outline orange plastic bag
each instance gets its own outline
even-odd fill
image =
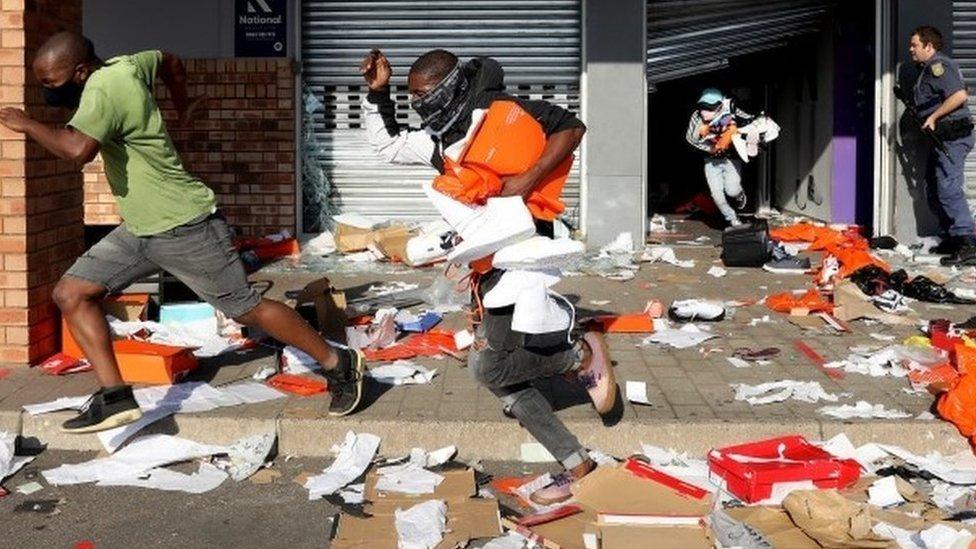
[[[522,174],[529,170],[541,156],[546,144],[546,136],[540,124],[514,101],[495,101],[490,106],[476,132],[456,162],[445,156],[445,169],[443,174],[435,178],[433,184],[434,189],[466,204],[482,204],[489,198],[500,195],[503,177]],[[570,155],[539,183],[525,202],[534,217],[541,220],[552,221],[566,209],[560,198],[574,158]]]
[[[955,343],[953,347],[953,353],[954,363],[957,370],[961,375],[976,374],[976,349],[973,348],[963,343]]]
[[[373,362],[382,362],[413,358],[419,356],[438,356],[446,354],[453,355],[458,352],[454,339],[453,333],[441,330],[431,330],[425,333],[414,334],[387,348],[375,350],[363,350],[366,360]]]
[[[646,313],[633,313],[635,314],[613,315],[604,315],[595,317],[592,323],[596,329],[606,333],[653,333],[653,322],[650,316]]]
[[[924,388],[934,383],[939,383],[951,386],[957,382],[960,376],[958,372],[948,363],[943,363],[927,369],[928,370],[912,370],[908,372],[908,377],[913,387],[920,388]]]
[[[846,278],[850,276],[859,269],[869,265],[874,265],[880,268],[886,272],[890,272],[890,266],[885,262],[875,257],[865,250],[850,248],[831,249],[830,253],[836,257],[840,265],[840,269],[838,273],[838,278]]]
[[[976,433],[976,375],[963,375],[956,385],[940,397],[937,404],[937,411],[942,418],[953,423],[962,435],[970,437]]]
[[[327,391],[327,385],[324,381],[297,375],[281,373],[271,377],[266,382],[267,384],[282,391],[303,396],[308,396]]]
[[[833,305],[822,297],[816,290],[810,289],[800,297],[796,297],[792,292],[786,292],[770,296],[766,298],[766,304],[771,310],[784,313],[789,313],[795,309],[806,309],[812,312],[827,312],[829,313],[833,311]]]

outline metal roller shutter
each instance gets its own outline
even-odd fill
[[[358,68],[360,60],[372,48],[381,48],[390,60],[394,70],[393,85],[399,118],[413,126],[419,126],[419,118],[409,109],[406,77],[410,64],[425,51],[437,48],[449,49],[464,60],[480,55],[494,57],[504,66],[508,91],[520,97],[549,100],[578,113],[581,42],[581,0],[400,0],[386,1],[302,0],[302,79],[325,104],[325,116],[319,116],[315,123],[316,135],[327,152],[320,160],[338,193],[341,211],[387,218],[428,219],[436,215],[420,188],[436,174],[431,167],[390,165],[381,161],[371,149],[361,126],[360,100],[367,91]],[[579,160],[563,194],[572,218],[578,214],[579,188]]]
[[[723,68],[728,65],[729,58],[785,45],[791,37],[818,31],[829,8],[834,2],[830,0],[648,0],[647,76],[651,89],[656,83]]]
[[[953,1],[952,58],[959,63],[969,94],[968,106],[972,112],[976,113],[976,97],[974,93],[976,85],[976,2]],[[966,195],[971,207],[976,206],[976,152],[971,151],[965,161],[965,179]]]

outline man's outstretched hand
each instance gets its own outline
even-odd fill
[[[0,109],[0,123],[11,130],[20,133],[24,133],[28,124],[31,122],[31,119],[23,110],[11,107]]]
[[[363,75],[370,90],[379,90],[388,86],[392,74],[392,70],[389,61],[381,51],[377,49],[373,49],[363,60],[360,65],[360,72]]]

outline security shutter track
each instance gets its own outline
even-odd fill
[[[972,112],[976,113],[976,99],[974,95],[976,83],[976,2],[953,1],[952,57],[959,63],[969,94],[968,106]],[[965,179],[966,195],[971,207],[976,207],[976,152],[971,151],[965,161]]]
[[[390,219],[430,219],[437,215],[420,188],[436,174],[432,167],[387,165],[370,149],[362,123],[360,103],[367,90],[359,71],[359,63],[371,48],[381,48],[393,64],[393,92],[401,121],[419,128],[420,119],[409,109],[406,77],[410,64],[421,54],[436,47],[451,50],[464,61],[478,55],[495,57],[504,67],[508,93],[525,98],[549,100],[578,113],[581,40],[581,8],[579,0],[464,0],[382,1],[302,0],[302,79],[325,104],[325,114],[317,113],[314,132],[326,151],[320,160],[339,196],[339,210]],[[578,215],[579,189],[579,163],[578,158],[563,196],[571,222]]]
[[[648,0],[647,43],[647,73],[649,85],[652,90],[657,83],[724,68],[731,57],[743,55],[786,45],[790,38],[819,31],[829,7],[835,2],[828,0]]]

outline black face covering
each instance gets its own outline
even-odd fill
[[[77,108],[80,102],[83,86],[75,83],[73,79],[70,79],[62,85],[54,88],[43,87],[43,92],[44,100],[48,105],[56,107],[63,107],[71,109]]]
[[[410,102],[411,106],[422,118],[426,127],[436,135],[442,134],[453,124],[465,105],[469,96],[469,84],[461,69],[461,65],[459,61],[455,68],[437,85],[421,98]]]

